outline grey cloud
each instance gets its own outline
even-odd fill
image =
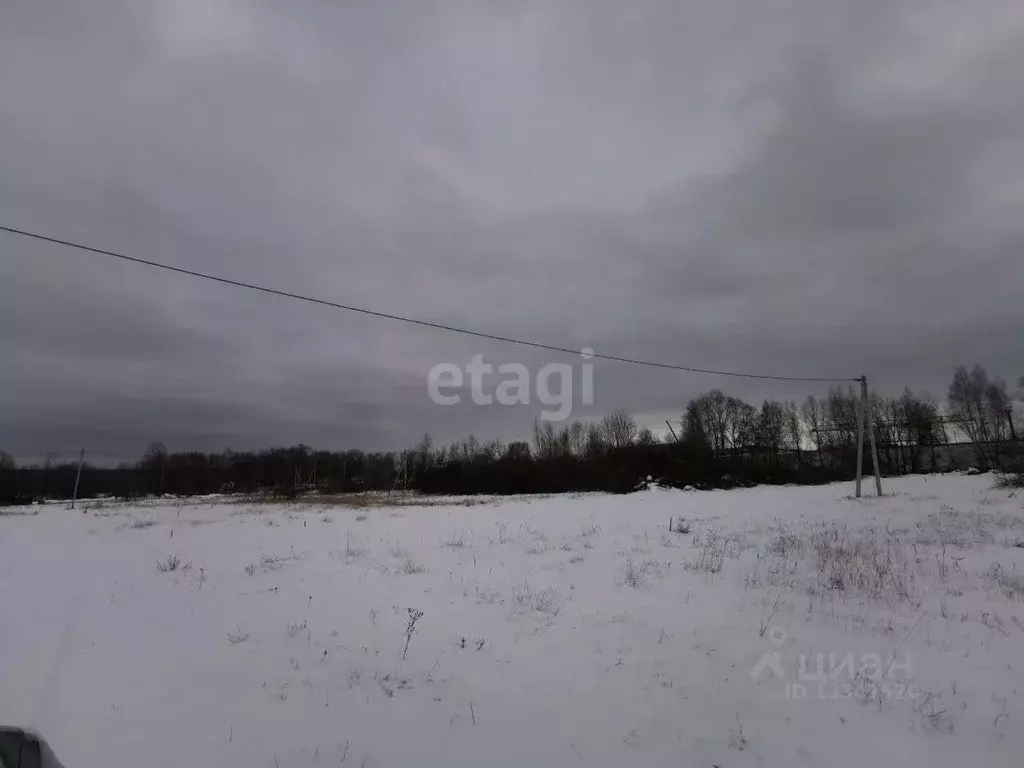
[[[1024,109],[1016,79],[1024,64],[1024,20],[1013,0],[988,0],[968,8],[953,2],[766,3],[647,0],[636,3],[295,3],[177,0],[157,4],[13,0],[0,9],[0,206],[2,223],[184,266],[386,311],[508,335],[699,367],[818,376],[869,374],[881,389],[912,387],[941,394],[956,362],[979,362],[1011,379],[1024,371],[1019,286],[1023,284]],[[443,442],[464,434],[511,439],[527,433],[538,408],[437,407],[426,396],[426,374],[435,362],[466,363],[473,354],[540,367],[551,355],[325,310],[0,235],[0,445],[22,456],[89,445],[111,456],[134,456],[153,438],[176,448],[239,448],[299,441],[322,446],[401,447],[428,430]],[[597,363],[597,403],[583,417],[622,405],[652,421],[681,412],[688,397],[714,385],[749,398],[800,398],[825,386],[722,379]]]

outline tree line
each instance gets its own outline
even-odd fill
[[[335,494],[368,491],[414,490],[430,493],[531,493],[579,491],[630,491],[650,478],[671,486],[722,487],[768,483],[818,483],[850,478],[855,471],[860,396],[852,387],[832,387],[824,397],[808,396],[803,402],[766,400],[757,406],[714,389],[690,400],[678,422],[662,438],[621,409],[592,422],[535,422],[531,441],[478,441],[473,435],[449,445],[436,445],[428,434],[416,445],[400,452],[317,451],[303,445],[252,452],[170,452],[160,443],[151,444],[139,461],[110,468],[87,467],[80,478],[79,497],[107,495],[125,498],[167,494],[185,496],[218,493],[265,493],[291,497],[308,491]],[[953,468],[958,463],[949,446],[966,440],[971,443],[970,464],[991,468],[1021,461],[1013,406],[1015,397],[1000,378],[991,378],[981,366],[956,368],[943,408],[933,397],[906,389],[897,398],[870,394],[869,403],[881,470],[888,475]],[[69,498],[74,490],[77,463],[17,466],[11,455],[0,451],[0,503],[21,503],[41,498]]]

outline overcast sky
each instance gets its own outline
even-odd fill
[[[790,375],[868,377],[883,392],[909,386],[943,396],[955,364],[977,362],[1013,381],[1024,372],[1024,8],[1019,0],[904,2],[897,0],[675,0],[500,2],[269,0],[5,0],[0,6],[0,223],[189,268],[384,311],[576,348],[687,365]],[[474,353],[495,364],[577,360],[331,310],[206,282],[0,233],[0,447],[24,458],[87,447],[95,459],[135,458],[155,438],[174,450],[242,449],[300,442],[320,447],[399,448],[428,431],[438,440],[525,436],[540,407],[437,406],[427,397],[427,372],[439,361],[466,365]],[[597,363],[594,407],[575,409],[581,418],[624,406],[653,424],[682,412],[688,397],[715,386],[755,401],[821,394],[828,385],[746,381]]]

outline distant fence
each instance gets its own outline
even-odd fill
[[[880,471],[886,475],[953,471],[974,468],[1024,471],[1024,441],[961,442],[930,445],[897,445],[879,443],[878,448]],[[851,471],[856,464],[856,449],[848,447],[819,449],[786,449],[770,456],[778,463],[791,468],[808,465]],[[737,454],[729,454],[735,458],[764,460],[771,454],[763,448],[747,447]]]

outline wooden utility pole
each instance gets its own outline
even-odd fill
[[[857,451],[856,458],[856,489],[855,494],[857,498],[861,497],[863,469],[864,422],[866,414],[866,377],[862,376],[859,380],[861,383],[861,397],[859,402],[857,419],[858,425]]]
[[[876,496],[882,497],[882,491],[874,425],[873,415],[868,396],[867,380],[865,376],[862,380],[863,393],[862,395],[867,414],[867,427],[871,449],[873,468],[875,478]]]
[[[85,450],[83,447],[80,451],[80,458],[77,470],[71,506],[74,510],[78,493],[81,474],[84,461],[84,456]]]
[[[858,418],[857,475],[856,482],[856,498],[861,497],[861,490],[863,474],[864,432],[867,428],[871,450],[876,492],[878,496],[882,495],[881,483],[873,421],[868,395],[867,376],[859,377],[861,388],[861,394]]]

